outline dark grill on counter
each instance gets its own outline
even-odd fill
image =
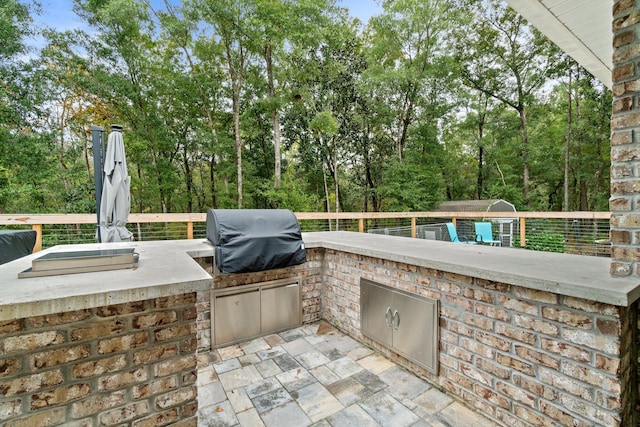
[[[240,273],[253,272],[297,265],[306,262],[306,256],[299,226],[297,219],[292,211],[282,209],[272,210],[250,209],[210,209],[207,214],[206,225],[206,234],[207,238],[215,248],[215,263],[218,270],[223,273]]]

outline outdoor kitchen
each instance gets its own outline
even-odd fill
[[[347,335],[373,349],[501,425],[622,425],[636,409],[637,366],[634,343],[637,338],[637,304],[640,288],[634,279],[610,277],[606,259],[478,246],[348,232],[305,233],[299,240],[296,225],[285,212],[243,216],[230,212],[211,212],[211,242],[199,240],[112,243],[55,247],[0,266],[0,313],[3,422],[61,424],[88,419],[110,426],[137,419],[197,419],[197,356],[230,344],[324,320]],[[86,273],[24,278],[17,277],[45,253],[132,247],[138,256],[136,267]],[[254,221],[265,231],[264,220],[278,225],[278,230],[294,230],[256,243],[260,239],[241,233],[234,238],[243,260],[236,260],[221,244],[240,224]],[[282,264],[271,264],[277,247],[287,247],[288,257]],[[253,253],[253,264],[230,273]]]
[[[256,2],[225,9],[211,1],[205,11],[198,2],[74,2],[75,24],[64,17],[71,6],[39,11],[34,2],[8,1],[6,43],[0,68],[4,72],[2,134],[2,225],[0,247],[0,426],[151,427],[424,426],[640,426],[640,167],[640,1],[509,0],[501,2],[379,2],[383,12],[351,17],[348,4],[336,11],[333,2],[273,2],[271,13]],[[452,207],[421,213],[438,199],[488,197],[509,197],[508,213],[461,212]],[[298,215],[286,210],[209,210],[205,237],[199,228],[208,203],[212,206],[297,207]],[[296,84],[292,109],[276,83],[284,71]],[[126,166],[123,130],[131,131],[132,168]],[[328,224],[303,234],[297,219]],[[266,29],[280,27],[288,9],[286,34],[276,38]],[[470,239],[472,225],[484,223],[487,234]],[[547,252],[550,240],[559,242],[559,253]],[[322,107],[325,91],[338,101]],[[482,117],[475,135],[468,123]],[[310,199],[281,198],[299,192]],[[95,192],[85,183],[93,172]],[[280,55],[295,44],[295,55]],[[449,114],[460,105],[466,114]]]

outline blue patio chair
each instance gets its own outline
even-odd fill
[[[472,244],[476,244],[476,242],[474,241],[469,241],[469,239],[464,236],[458,236],[455,226],[452,222],[448,222],[450,223],[446,223],[446,224],[451,241],[451,242],[460,243]]]
[[[494,238],[492,230],[492,224],[489,222],[476,222],[475,224],[476,240],[478,243],[492,245],[502,246],[502,242],[498,239]]]

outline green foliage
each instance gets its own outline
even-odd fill
[[[386,168],[384,184],[378,187],[378,194],[382,197],[385,202],[384,210],[397,212],[404,211],[428,211],[433,209],[439,200],[439,196],[441,193],[442,182],[438,174],[431,173],[419,163],[408,161],[402,163],[393,162]]]
[[[151,11],[151,3],[131,0],[77,0],[76,9],[91,31],[43,32],[48,46],[28,57],[27,36],[37,33],[30,20],[31,10],[16,0],[0,0],[0,179],[0,212],[93,212],[95,208],[90,131],[92,125],[122,124],[131,177],[132,212],[179,212],[238,207],[287,208],[297,211],[335,210],[354,211],[429,211],[442,199],[504,198],[520,209],[560,210],[563,203],[563,162],[568,110],[568,74],[572,73],[572,133],[569,162],[569,202],[571,210],[608,210],[610,153],[608,148],[611,94],[583,70],[559,55],[552,45],[511,10],[494,1],[420,0],[382,1],[383,12],[368,23],[355,22],[331,0],[187,0]],[[281,184],[275,185],[278,147],[281,151]]]
[[[338,123],[330,111],[325,110],[320,112],[314,116],[309,125],[311,130],[319,135],[330,137],[334,136],[338,130]]]
[[[264,198],[264,208],[271,209],[289,209],[295,212],[313,212],[322,210],[322,205],[319,199],[316,195],[309,191],[305,182],[301,178],[296,176],[294,172],[294,167],[289,167],[283,176],[282,186],[279,189],[273,188],[270,181],[265,182],[262,187],[257,190],[257,197]]]
[[[0,44],[0,62],[12,58],[17,55],[24,52],[25,47],[23,38],[29,34],[30,28],[26,25],[31,19],[28,8],[23,4],[16,0],[0,0],[0,40],[3,40]]]
[[[555,252],[564,253],[566,247],[563,234],[538,234],[540,235],[527,236],[525,248],[531,250],[550,252]]]

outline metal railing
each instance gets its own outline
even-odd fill
[[[387,234],[450,241],[445,224],[451,222],[455,223],[459,235],[474,239],[474,221],[491,221],[494,234],[499,237],[503,246],[596,256],[610,256],[609,232],[610,212],[390,212],[386,213],[296,213],[303,232],[316,231],[334,231],[338,230]],[[96,214],[1,214],[0,225],[3,229],[19,229],[30,228],[36,230],[38,236],[34,251],[61,244],[96,243]],[[189,239],[205,238],[205,227],[206,213],[177,213],[173,214],[130,214],[127,226],[137,241]]]

